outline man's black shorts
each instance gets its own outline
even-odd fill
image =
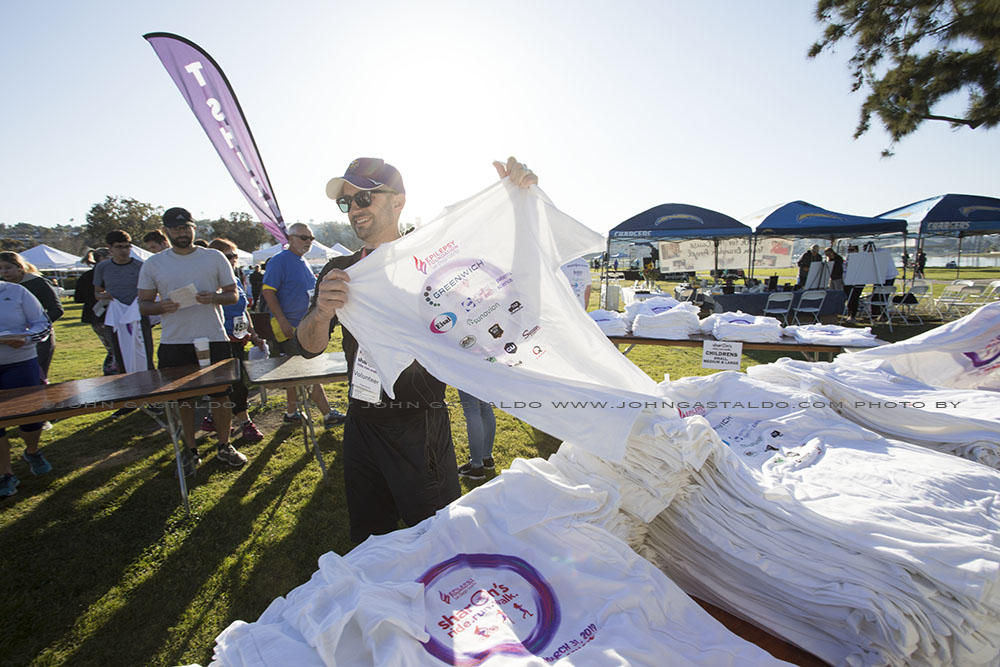
[[[161,343],[158,348],[158,360],[157,367],[161,369],[185,366],[198,366],[198,361],[196,351],[193,343],[185,344],[167,344]],[[210,342],[210,362],[215,363],[233,357],[231,344],[228,340],[218,342]],[[229,388],[226,391],[210,395],[214,397],[229,396]]]

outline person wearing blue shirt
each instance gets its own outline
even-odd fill
[[[309,227],[302,223],[295,223],[288,228],[288,247],[268,261],[263,281],[262,296],[271,315],[271,325],[280,352],[284,355],[294,355],[300,353],[294,337],[296,327],[308,311],[315,286],[316,280],[304,256],[311,248],[314,237]],[[324,423],[327,428],[343,423],[345,415],[330,407],[322,385],[317,384],[312,387],[312,399],[324,414]],[[299,421],[295,388],[287,388],[286,392],[287,408],[283,420],[286,424]]]

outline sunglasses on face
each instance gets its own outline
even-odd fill
[[[362,190],[351,196],[343,196],[339,197],[335,200],[341,211],[347,213],[350,211],[352,202],[359,208],[366,208],[370,206],[372,201],[372,194],[389,193],[393,191],[387,190]]]
[[[230,260],[236,260],[238,259],[238,255],[236,254],[225,254],[225,257]]]

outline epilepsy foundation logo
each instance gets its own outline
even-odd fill
[[[428,569],[417,581],[424,585],[428,624],[425,628],[431,638],[422,643],[426,651],[446,664],[464,667],[475,667],[494,655],[542,657],[559,627],[561,612],[553,590],[537,570],[523,559],[511,555],[478,553],[457,555]]]
[[[458,249],[458,244],[454,241],[448,241],[445,245],[422,258],[413,255],[415,269],[425,275],[427,275],[429,269],[433,267],[445,259]]]

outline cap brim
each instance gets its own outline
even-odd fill
[[[326,186],[326,192],[328,197],[334,200],[341,196],[344,183],[349,183],[355,187],[364,190],[371,190],[382,186],[383,184],[367,178],[356,175],[352,175],[349,177],[336,177],[330,180]]]

